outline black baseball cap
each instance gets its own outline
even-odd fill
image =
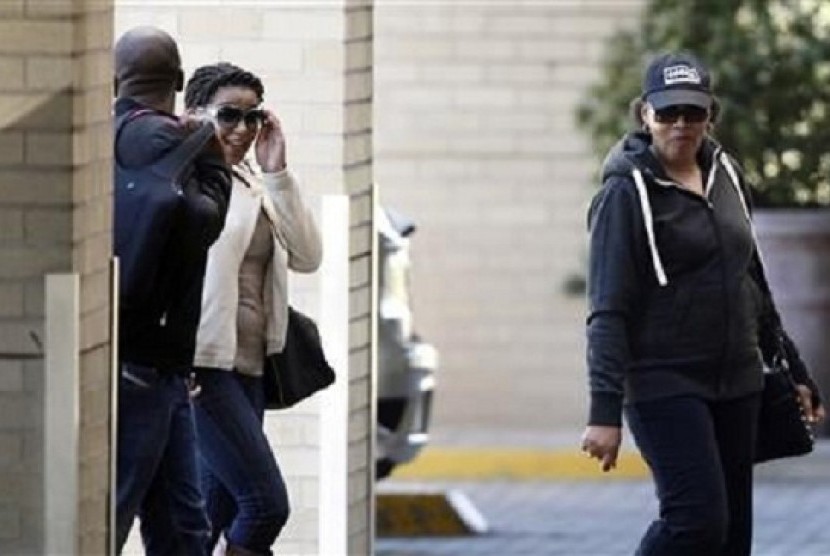
[[[713,96],[711,88],[711,78],[708,70],[699,59],[688,52],[662,54],[652,60],[645,73],[643,84],[642,99],[647,102],[656,110],[675,105],[691,105],[709,109],[713,102]]]

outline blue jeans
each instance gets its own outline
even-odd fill
[[[207,549],[212,550],[223,531],[228,545],[243,548],[258,554],[271,554],[271,547],[287,521],[289,514],[289,500],[282,475],[263,429],[264,400],[261,378],[242,375],[236,372],[214,369],[198,369],[197,374],[201,392],[194,403],[198,440],[201,483],[213,532]]]
[[[682,396],[630,404],[626,409],[629,426],[642,454],[652,471],[660,504],[660,517],[651,524],[641,542],[636,556],[750,556],[752,540],[752,511],[753,457],[760,400],[759,394],[733,400],[711,402],[692,396]]]
[[[127,538],[135,517],[151,501],[164,500],[164,510],[170,517],[169,524],[175,534],[176,546],[168,552],[158,551],[153,547],[153,535],[169,536],[169,531],[155,531],[141,523],[147,555],[205,555],[205,541],[209,533],[209,525],[199,488],[196,458],[196,444],[193,412],[184,378],[176,375],[159,373],[153,368],[122,362],[120,369],[118,399],[116,545],[119,554]]]

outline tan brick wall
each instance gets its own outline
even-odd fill
[[[345,78],[344,119],[344,148],[343,155],[345,187],[351,198],[350,268],[350,359],[349,488],[348,554],[367,555],[373,553],[372,545],[374,513],[372,480],[374,471],[373,440],[374,424],[371,420],[372,373],[372,334],[374,305],[371,301],[371,255],[374,237],[372,233],[373,133],[372,111],[373,89],[373,0],[346,0],[344,74]]]
[[[150,24],[166,29],[179,41],[186,73],[203,64],[226,59],[258,74],[266,85],[266,104],[277,109],[287,135],[289,167],[299,176],[308,200],[326,193],[347,193],[351,198],[351,276],[355,277],[350,286],[350,356],[348,379],[350,384],[349,471],[349,525],[349,554],[369,554],[370,538],[371,473],[369,403],[370,301],[368,280],[359,278],[369,276],[371,213],[368,202],[372,180],[371,129],[371,1],[240,3],[230,1],[219,7],[189,7],[183,3],[169,7],[142,7],[139,2],[118,0],[116,14],[116,35],[135,25]],[[311,403],[269,418],[269,431],[275,441],[277,457],[286,476],[293,514],[275,549],[285,554],[316,554],[317,544],[319,431],[315,404]],[[293,301],[317,299],[308,290],[318,283],[293,276]],[[314,300],[307,307],[314,314]]]
[[[78,546],[74,551],[84,554],[105,554],[106,548],[109,460],[109,406],[110,402],[108,265],[110,254],[110,86],[109,49],[111,44],[112,14],[110,1],[10,0],[0,6],[0,207],[4,223],[0,228],[0,345],[0,473],[0,554],[39,554],[43,552],[43,411],[44,380],[41,347],[44,325],[44,275],[55,272],[78,272],[81,277],[81,361],[79,392],[81,403]]]
[[[436,393],[435,423],[437,431],[480,427],[547,431],[579,425],[584,419],[583,299],[565,296],[562,285],[571,274],[583,272],[585,252],[585,211],[596,165],[584,136],[576,132],[572,113],[583,88],[597,76],[603,38],[622,25],[629,25],[637,18],[640,1],[586,0],[579,2],[479,2],[379,3],[376,9],[376,173],[384,201],[416,220],[420,228],[413,238],[413,294],[416,328],[440,349],[441,366]]]

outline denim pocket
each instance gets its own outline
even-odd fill
[[[125,385],[144,389],[152,388],[158,380],[158,373],[154,368],[129,364],[122,364],[121,369],[120,378]]]

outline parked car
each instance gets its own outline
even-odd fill
[[[379,236],[378,293],[378,363],[377,438],[376,479],[386,478],[397,465],[411,461],[427,443],[438,356],[436,349],[421,339],[413,330],[409,285],[410,277],[409,241],[416,228],[412,221],[390,209],[379,209],[376,216]]]

